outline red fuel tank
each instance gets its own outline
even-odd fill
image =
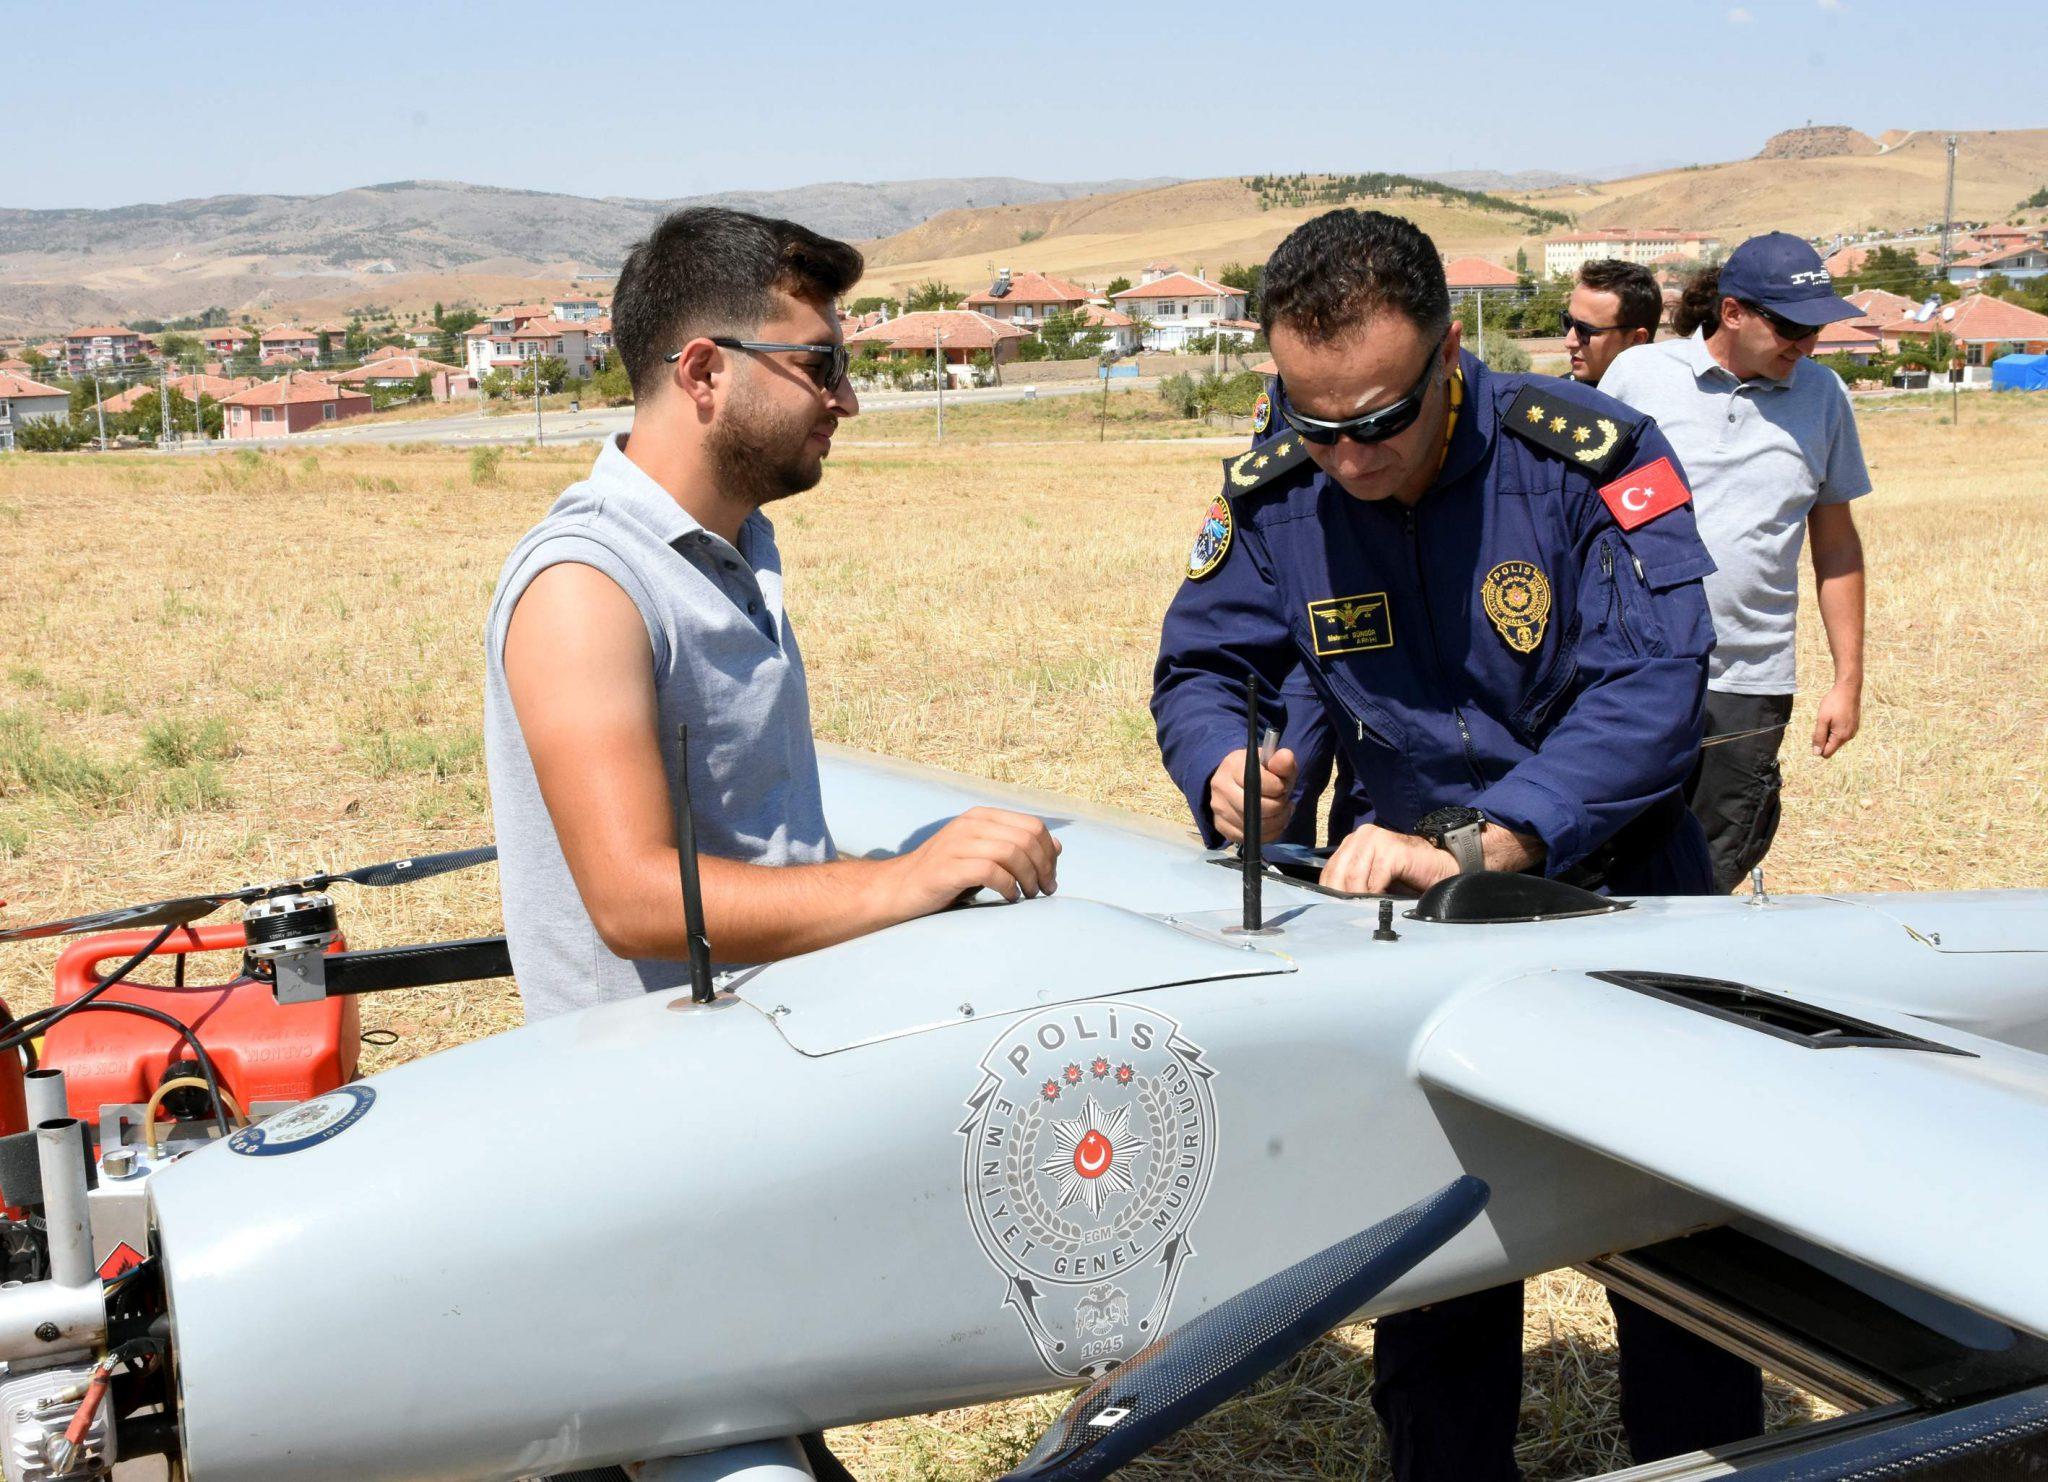
[[[297,1102],[334,1089],[356,1075],[360,1046],[359,1011],[353,995],[304,1004],[278,1005],[268,984],[239,975],[227,983],[179,988],[118,984],[94,1000],[140,1004],[168,1014],[191,1028],[206,1048],[226,1092],[245,1110],[257,1102]],[[52,1027],[42,1042],[41,1065],[65,1071],[69,1110],[96,1136],[102,1106],[147,1102],[173,1059],[192,1059],[190,1046],[168,1026],[139,1015],[87,1011],[73,1014]],[[54,1004],[74,1001],[97,981],[102,964],[123,960],[144,948],[157,932],[139,929],[81,938],[57,961]],[[154,956],[241,950],[246,940],[240,922],[177,929]],[[338,937],[328,951],[344,950]]]

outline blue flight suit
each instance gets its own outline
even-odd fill
[[[1436,807],[1464,803],[1545,844],[1547,873],[1567,874],[1591,859],[1614,889],[1681,894],[1710,888],[1702,845],[1677,798],[1701,740],[1704,675],[1714,633],[1699,579],[1714,568],[1684,504],[1625,532],[1596,488],[1676,454],[1650,421],[1592,390],[1545,378],[1494,374],[1469,354],[1461,358],[1466,392],[1438,477],[1416,506],[1355,500],[1318,471],[1286,433],[1226,462],[1227,547],[1210,571],[1186,581],[1166,614],[1151,703],[1163,757],[1209,844],[1222,843],[1208,812],[1208,781],[1223,757],[1244,744],[1243,675],[1255,668],[1272,694],[1300,669],[1322,702],[1327,728],[1303,728],[1303,772],[1323,760],[1315,748],[1339,746],[1382,825],[1405,832]],[[1582,466],[1504,426],[1502,413],[1529,387],[1540,411],[1615,432],[1603,462]]]
[[[1712,893],[1705,839],[1679,797],[1702,741],[1706,666],[1714,635],[1700,580],[1713,569],[1687,501],[1623,530],[1615,514],[1648,478],[1683,491],[1680,461],[1653,422],[1593,390],[1550,378],[1493,373],[1469,353],[1460,359],[1465,391],[1436,479],[1415,506],[1355,500],[1316,468],[1279,416],[1249,451],[1225,461],[1225,490],[1164,622],[1152,704],[1163,759],[1209,845],[1222,843],[1208,808],[1209,780],[1225,756],[1245,744],[1243,675],[1257,669],[1264,694],[1280,694],[1307,799],[1340,756],[1339,808],[1405,833],[1436,807],[1463,803],[1545,845],[1545,872],[1627,893]],[[1396,1476],[1482,1482],[1518,1476],[1511,1457],[1520,1395],[1521,1290],[1515,1283],[1379,1321],[1373,1403],[1387,1426]],[[1763,1428],[1757,1371],[1622,1299],[1615,1301],[1624,1342],[1624,1420],[1639,1461],[1754,1434]],[[1323,724],[1305,714],[1304,690],[1320,702]]]

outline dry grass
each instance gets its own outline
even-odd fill
[[[13,922],[474,842],[491,829],[478,756],[480,620],[500,560],[517,535],[586,464],[590,450],[504,450],[486,474],[467,451],[360,448],[271,455],[0,458],[0,890]],[[1217,471],[1217,449],[1161,441],[994,449],[963,436],[942,447],[842,447],[822,488],[775,511],[825,737],[1177,818],[1182,805],[1157,768],[1145,704],[1157,623]],[[2048,849],[2048,617],[2038,595],[2048,588],[2048,419],[2037,399],[1966,397],[1959,429],[1933,398],[1868,407],[1863,423],[1880,491],[1861,510],[1875,580],[1865,735],[1828,764],[1787,747],[1788,818],[1770,873],[1778,889],[2039,885]],[[1132,1474],[1247,1478],[1378,1474],[1363,1330],[1343,1330]],[[1611,1326],[1595,1290],[1568,1274],[1531,1288],[1522,1459],[1532,1479],[1567,1476],[1617,1461]],[[978,1478],[1022,1450],[1055,1402],[1035,1400],[860,1428],[833,1438],[863,1476]],[[499,925],[494,879],[480,870],[395,891],[351,894],[343,919],[358,946],[482,934]],[[371,1069],[514,1024],[518,1007],[508,984],[367,999],[365,1026],[398,1030],[398,1046],[365,1051]],[[0,953],[0,992],[18,1010],[45,1000],[54,948],[27,944]],[[1803,737],[1828,667],[1809,613],[1795,739]],[[1778,1391],[1780,1417],[1807,1413],[1804,1399]],[[1041,431],[1071,414],[1048,399]]]

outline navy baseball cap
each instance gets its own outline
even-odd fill
[[[1864,316],[1864,311],[1833,294],[1832,279],[1817,252],[1804,240],[1780,231],[1749,238],[1729,256],[1720,271],[1719,291],[1724,295],[1759,305],[1795,323],[1813,327]]]

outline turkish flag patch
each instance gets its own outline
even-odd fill
[[[1689,489],[1668,457],[1661,457],[1654,462],[1629,471],[1598,490],[1618,525],[1625,531],[1634,529],[1664,513],[1688,502],[1691,496]]]

